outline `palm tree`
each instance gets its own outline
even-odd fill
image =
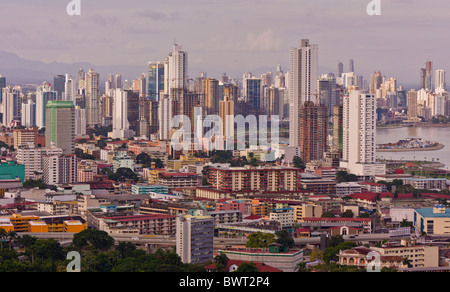
[[[12,250],[13,243],[18,237],[17,232],[16,232],[12,230],[8,232],[7,235],[9,239],[10,245],[10,250]]]
[[[222,271],[227,267],[229,260],[229,259],[225,253],[221,253],[214,258],[216,269],[218,271]]]
[[[3,243],[6,238],[7,238],[8,234],[5,229],[1,228],[0,231],[0,248],[2,252],[3,250]]]
[[[412,260],[409,260],[408,256],[407,258],[406,256],[403,260],[403,264],[408,266],[408,268],[412,268],[413,267],[412,264]]]

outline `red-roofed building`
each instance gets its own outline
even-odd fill
[[[370,182],[362,182],[360,184],[363,190],[370,192],[380,193],[388,191],[387,190],[387,186],[383,184],[376,183]]]
[[[258,262],[253,262],[255,265],[259,273],[260,272],[270,273],[273,272],[283,272],[283,271],[277,268],[275,268],[264,263]],[[226,268],[225,271],[230,272],[235,272],[238,268],[238,267],[244,263],[250,263],[250,262],[238,260],[229,260]],[[209,272],[215,272],[216,268],[215,264],[211,264],[205,267],[205,269]]]
[[[119,233],[124,234],[128,231],[132,234],[161,235],[168,235],[172,236],[175,235],[176,227],[176,216],[166,215],[155,215],[139,215],[127,216],[105,217],[99,218],[99,229],[110,234]]]
[[[231,260],[235,260],[247,262],[252,262],[256,263],[261,262],[265,264],[280,270],[284,272],[294,272],[298,264],[303,261],[303,250],[294,250],[282,251],[278,244],[273,244],[267,249],[229,249],[218,251],[223,253]]]
[[[372,229],[371,230],[372,220],[369,218],[343,218],[335,217],[333,218],[303,218],[303,220],[300,224],[301,227],[305,228],[318,228],[327,230],[331,228],[344,226],[358,228],[362,229],[364,233],[371,233]]]

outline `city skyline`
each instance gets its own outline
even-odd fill
[[[407,86],[419,86],[420,69],[428,58],[433,61],[437,69],[446,69],[448,62],[442,40],[445,28],[444,14],[439,9],[441,1],[436,1],[432,4],[415,1],[383,1],[382,16],[367,16],[365,1],[341,1],[331,4],[324,1],[312,3],[287,0],[279,1],[213,2],[197,1],[198,5],[176,1],[145,6],[150,8],[139,9],[140,0],[133,0],[126,5],[117,1],[109,1],[107,5],[82,1],[82,16],[68,16],[65,11],[66,1],[57,4],[45,0],[39,4],[28,1],[17,3],[6,3],[0,13],[6,24],[10,15],[23,15],[28,21],[18,24],[3,26],[0,30],[3,34],[5,43],[2,50],[17,54],[24,59],[63,63],[90,62],[95,66],[128,65],[143,67],[131,79],[144,72],[149,61],[164,59],[175,41],[190,53],[189,77],[193,78],[204,72],[218,78],[224,72],[236,78],[248,71],[275,67],[280,63],[285,70],[288,66],[289,49],[297,46],[298,39],[307,38],[321,46],[320,74],[336,72],[338,61],[344,62],[344,71],[348,71],[349,60],[353,58],[356,72],[368,79],[374,70],[379,70],[387,76],[396,76],[401,84]],[[434,41],[439,36],[440,42]],[[32,21],[33,27],[27,25]],[[127,22],[132,17],[133,22]]]

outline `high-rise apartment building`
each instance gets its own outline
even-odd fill
[[[333,113],[333,109],[335,105],[340,105],[340,92],[337,87],[337,81],[335,76],[331,73],[321,75],[318,81],[318,89],[320,95],[318,99],[319,102],[327,107],[328,111],[327,116],[331,118]]]
[[[75,109],[75,135],[77,136],[81,136],[86,135],[86,110],[78,106],[76,106]]]
[[[168,73],[166,77],[168,82],[168,92],[170,96],[172,89],[183,89],[187,88],[188,82],[188,75],[187,71],[188,67],[188,53],[182,50],[182,48],[180,45],[174,44],[173,51],[169,54],[168,59]]]
[[[199,264],[208,262],[213,260],[214,244],[214,219],[208,216],[196,217],[187,215],[187,216],[180,215],[176,220],[176,250],[183,263],[194,264]]]
[[[380,71],[376,72],[374,72],[371,76],[370,84],[369,89],[369,94],[376,94],[376,91],[380,88],[383,81],[383,79]]]
[[[66,74],[65,77],[65,85],[64,96],[63,100],[70,101],[74,102],[74,105],[76,101],[75,86],[75,85],[73,80],[69,74]]]
[[[134,131],[130,130],[130,125],[128,117],[128,92],[121,89],[117,89],[112,93],[114,94],[113,117],[113,130],[110,134],[112,138],[117,139],[130,138],[134,135]]]
[[[53,86],[54,90],[57,92],[57,100],[63,100],[65,90],[66,76],[64,75],[58,75],[54,77],[54,81]]]
[[[408,119],[412,121],[416,121],[418,116],[418,111],[417,113],[418,107],[418,95],[416,90],[415,92],[414,88],[407,93],[407,99],[408,115]]]
[[[0,113],[2,116],[2,124],[8,127],[13,125],[17,122],[21,120],[21,116],[22,98],[21,88],[17,86],[15,87],[8,86],[2,89],[2,100],[0,104]]]
[[[100,113],[100,94],[99,81],[100,77],[98,73],[97,73],[92,69],[90,69],[85,78],[86,92],[86,119],[88,125],[96,125],[101,124]]]
[[[48,185],[64,184],[77,183],[77,158],[74,154],[72,155],[47,155],[43,156],[43,176],[44,182]]]
[[[322,160],[326,151],[327,153],[328,143],[328,108],[321,104],[315,104],[311,101],[307,101],[300,110],[300,151],[303,162],[307,163],[316,160]]]
[[[290,113],[289,117],[290,125],[290,138],[289,142],[290,146],[300,146],[300,110],[306,101],[314,101],[315,97],[318,93],[317,83],[318,73],[318,46],[311,44],[308,39],[302,39],[298,48],[294,48],[290,50],[290,65],[289,86],[290,99],[289,97],[290,109]]]
[[[63,154],[69,155],[75,153],[75,108],[72,101],[48,101],[46,108],[46,144],[49,145],[52,143],[57,147],[62,149]]]
[[[445,72],[445,70],[439,69],[440,70],[436,70],[435,83],[435,90],[446,90]]]
[[[254,109],[258,109],[261,108],[262,104],[262,87],[261,80],[260,78],[253,77],[251,78],[247,78],[246,81],[245,91],[246,89],[245,98],[246,102],[248,102]]]
[[[425,88],[426,90],[431,92],[433,89],[432,76],[433,72],[432,71],[433,65],[432,61],[428,60],[426,62],[425,70],[426,68],[425,86]]]
[[[36,127],[41,128],[45,127],[46,120],[45,115],[46,117],[46,106],[49,101],[53,101],[57,100],[57,92],[53,90],[52,89],[50,84],[46,82],[43,82],[43,84],[37,88],[36,95]]]
[[[165,91],[165,67],[164,62],[148,62],[148,76],[147,83],[148,87],[147,92],[148,98],[153,101],[159,101],[159,97],[161,93]]]
[[[374,175],[385,174],[385,164],[376,163],[376,104],[374,95],[367,94],[358,89],[354,89],[349,94],[344,96],[343,101],[343,157],[340,166],[347,169],[348,172],[364,178],[373,178]]]

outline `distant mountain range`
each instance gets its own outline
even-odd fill
[[[147,71],[145,64],[142,66],[131,66],[127,65],[115,66],[98,66],[85,62],[81,62],[70,64],[57,62],[49,63],[45,63],[41,61],[35,61],[22,58],[16,54],[4,51],[0,51],[0,74],[6,78],[7,84],[39,84],[45,81],[52,83],[54,76],[68,74],[75,78],[77,71],[82,68],[87,73],[91,67],[100,75],[101,80],[105,80],[109,74],[122,73],[122,80],[131,80],[136,78],[142,73]]]

